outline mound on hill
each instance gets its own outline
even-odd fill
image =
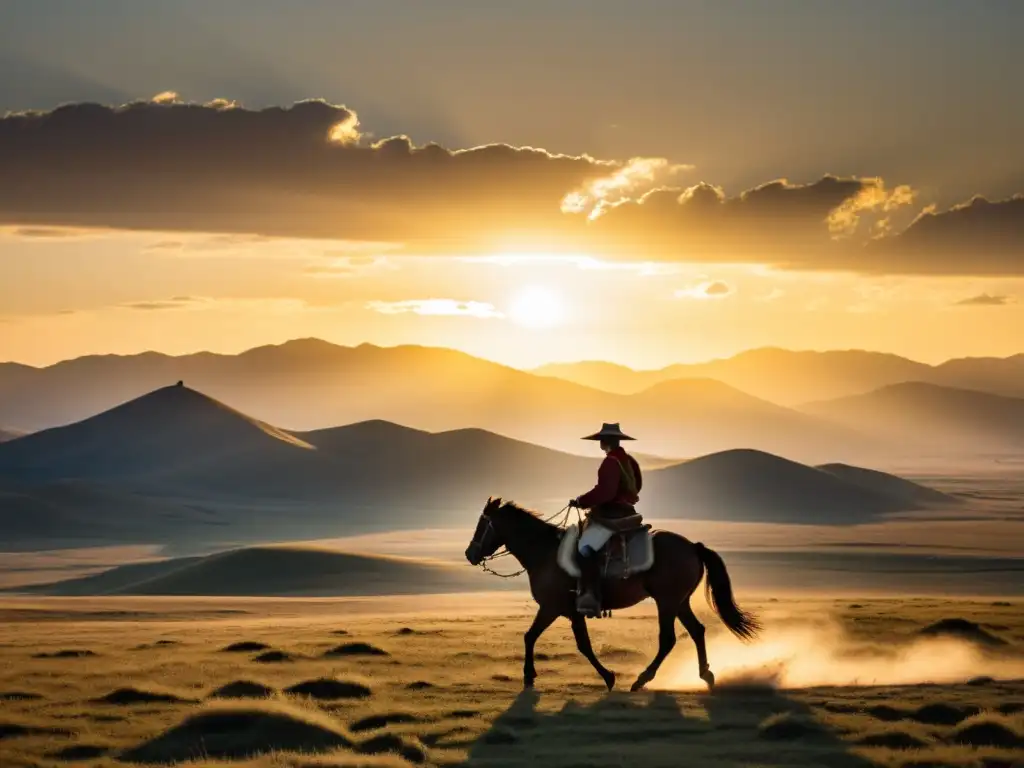
[[[330,596],[459,592],[480,588],[479,574],[458,567],[402,558],[352,554],[308,547],[266,546],[235,550],[209,556],[167,561],[163,563],[123,566],[97,575],[31,587],[28,592],[51,595],[206,595],[229,596]]]
[[[913,508],[914,504],[897,494],[891,494],[876,481],[875,487],[866,487],[864,482],[852,482],[836,473],[808,466],[774,455],[750,449],[737,449],[709,455],[649,473],[643,494],[648,511],[648,516],[667,517],[683,516],[697,519],[816,524],[843,524],[863,522],[885,514]]]

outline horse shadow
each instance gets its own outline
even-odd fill
[[[638,765],[651,768],[712,766],[730,768],[759,764],[790,767],[828,766],[832,768],[876,768],[873,764],[849,752],[849,745],[815,721],[808,706],[771,689],[749,691],[727,690],[705,695],[650,692],[635,694],[614,691],[586,704],[571,698],[556,712],[541,709],[542,695],[530,690],[522,692],[513,702],[469,748],[462,767],[592,768]]]

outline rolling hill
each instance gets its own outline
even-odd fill
[[[965,454],[1020,453],[1024,450],[1024,399],[1006,397],[972,390],[958,389],[919,382],[908,382],[887,387],[865,394],[834,400],[806,404],[802,410],[840,425],[852,425],[888,440],[911,446],[924,455],[939,456],[953,456]]]
[[[75,424],[40,432],[0,446],[0,519],[11,541],[109,541],[143,543],[257,541],[326,537],[361,531],[470,525],[488,495],[501,496],[552,511],[594,484],[598,460],[563,453],[474,428],[432,433],[379,420],[292,434],[250,417],[188,387],[171,385]],[[653,517],[693,517],[696,512],[714,519],[828,523],[861,520],[926,502],[876,483],[873,487],[756,450],[725,452],[645,471],[644,512]],[[659,397],[673,397],[674,382]]]
[[[932,503],[922,497],[908,498],[901,484],[909,482],[891,475],[853,467],[848,467],[850,477],[857,471],[871,473],[874,482],[853,481],[843,472],[829,472],[756,450],[736,449],[705,456],[649,473],[643,496],[646,515],[661,518],[829,525],[863,523],[887,514]]]
[[[355,596],[389,594],[420,594],[470,591],[498,586],[489,581],[485,583],[480,572],[456,566],[412,559],[347,553],[312,547],[260,546],[232,550],[201,557],[180,558],[121,566],[90,576],[19,588],[17,592],[61,596],[130,595],[285,596]]]
[[[885,472],[842,464],[826,464],[816,468],[847,482],[860,486],[874,493],[886,496],[908,506],[955,505],[961,503],[958,498],[906,479]]]
[[[590,447],[578,440],[605,421],[618,421],[642,440],[645,453],[684,457],[746,445],[811,461],[852,460],[879,453],[880,446],[848,429],[817,422],[813,417],[752,396],[720,382],[707,379],[668,381],[631,395],[615,394],[554,378],[539,376],[446,349],[418,347],[340,347],[315,340],[301,340],[277,346],[257,348],[236,356],[204,354],[172,357],[151,353],[137,356],[81,358],[42,369],[0,367],[0,421],[38,429],[71,422],[113,407],[178,379],[263,421],[292,430],[314,430],[337,424],[381,419],[433,432],[474,427],[562,450],[581,452]]]

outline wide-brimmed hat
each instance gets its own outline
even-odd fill
[[[635,438],[626,435],[622,432],[618,423],[604,423],[600,431],[591,435],[581,438],[584,440],[593,440],[597,441],[606,439],[629,440],[635,440]]]

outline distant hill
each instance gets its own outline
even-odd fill
[[[92,481],[80,480],[57,480],[41,483],[31,483],[12,478],[0,478],[0,528],[3,532],[3,542],[0,549],[11,550],[42,548],[60,548],[114,542],[148,542],[172,540],[187,531],[203,537],[207,526],[216,524],[216,516],[202,503],[182,503]]]
[[[91,576],[20,588],[19,592],[65,596],[124,595],[294,596],[345,596],[461,592],[497,586],[483,580],[481,573],[466,568],[411,559],[354,554],[310,547],[262,546],[234,550],[202,557],[191,557],[122,566]]]
[[[257,348],[238,355],[202,354],[174,357],[152,353],[127,357],[86,357],[39,369],[0,365],[0,421],[37,429],[74,422],[179,380],[258,419],[291,430],[309,430],[362,421],[384,420],[434,432],[474,427],[566,451],[580,452],[592,447],[578,440],[605,421],[617,421],[643,441],[644,452],[669,456],[693,456],[742,444],[813,461],[850,460],[877,453],[881,447],[847,429],[819,423],[812,417],[747,394],[718,380],[698,379],[664,382],[632,395],[615,394],[555,378],[539,376],[446,349],[407,346],[384,348],[367,345],[342,347],[315,340],[300,340],[277,346]]]
[[[763,348],[743,352],[732,357],[695,364],[678,364],[655,370],[634,371],[626,367],[597,362],[546,365],[534,370],[538,374],[558,377],[585,385],[625,394],[638,392],[659,383],[676,379],[704,378],[717,380],[755,396],[779,404],[790,406],[813,400],[831,398],[860,393],[889,384],[926,378],[932,367],[896,355],[856,350],[818,352]]]
[[[598,361],[550,364],[534,369],[535,374],[555,377],[592,387],[623,394],[637,393],[663,381],[684,378],[712,378],[766,400],[791,407],[812,401],[834,399],[864,393],[890,385],[915,381],[1024,398],[1024,353],[1003,358],[967,358],[953,359],[934,366],[910,360],[896,355],[858,350],[796,351],[772,348],[744,351],[732,357],[694,364],[677,364],[654,370],[634,370],[624,366]]]
[[[854,425],[881,438],[911,446],[928,455],[950,456],[968,453],[1021,453],[1024,449],[1024,399],[1006,397],[972,390],[958,389],[919,382],[908,382],[887,387],[862,395],[804,405],[803,410],[820,418],[828,419],[839,425]]]
[[[185,386],[168,386],[74,424],[36,432],[0,448],[0,468],[5,474],[24,479],[44,479],[88,478],[101,480],[126,477],[134,478],[187,473],[190,467],[204,468],[215,462],[257,462],[262,458],[271,460],[293,455],[296,450],[312,450],[312,446],[288,433],[249,417]]]
[[[102,540],[143,543],[175,541],[196,543],[317,538],[359,531],[470,525],[490,494],[554,512],[569,498],[593,487],[599,460],[563,453],[475,428],[432,433],[378,420],[301,433],[290,433],[254,419],[186,386],[166,387],[78,423],[43,431],[0,446],[0,519],[9,540]],[[717,520],[803,521],[827,508],[836,522],[914,506],[918,500],[893,497],[794,462],[757,451],[730,451],[645,471],[644,502],[649,517],[689,517],[700,507]],[[680,383],[671,381],[649,396],[671,399]]]
[[[736,449],[701,457],[651,473],[644,497],[647,516],[727,521],[769,522],[822,525],[863,523],[889,513],[918,507],[925,503],[923,497],[910,499],[902,490],[902,479],[879,472],[871,472],[874,482],[852,481],[839,472],[825,471],[757,450]],[[848,466],[849,474],[871,471]]]
[[[0,499],[8,497],[0,518],[11,515],[10,536],[34,540],[46,534],[70,540],[92,538],[141,542],[188,538],[231,539],[316,537],[357,529],[440,526],[476,513],[489,495],[501,495],[537,505],[554,503],[591,487],[596,475],[596,460],[554,451],[473,428],[432,434],[379,420],[293,435],[254,419],[189,388],[172,385],[78,423],[43,431],[0,446]],[[130,518],[123,530],[114,530],[116,516]]]
[[[891,474],[874,470],[842,464],[826,464],[816,468],[847,482],[860,486],[872,492],[895,499],[910,507],[920,505],[949,505],[961,503],[959,499],[931,488]]]

